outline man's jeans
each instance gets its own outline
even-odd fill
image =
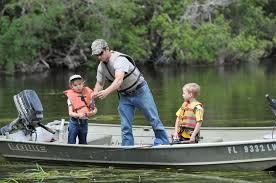
[[[156,140],[157,140],[161,142],[161,144],[169,144],[169,141],[166,132],[162,123],[159,117],[155,102],[154,101],[150,90],[147,84],[136,90],[135,94],[131,95],[124,95],[120,94],[120,97],[118,109],[120,115],[121,121],[121,130],[122,144],[123,146],[134,145],[134,140],[132,130],[132,125],[134,117],[135,109],[136,108],[138,108],[143,113],[145,117],[150,123],[152,127],[155,134]]]
[[[80,144],[87,144],[87,140],[88,124],[88,120],[86,119],[82,119],[72,118],[71,116],[68,130],[68,144],[76,144],[76,138],[78,135],[79,143]]]

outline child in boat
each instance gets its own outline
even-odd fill
[[[76,138],[78,135],[79,144],[87,144],[88,121],[88,118],[96,114],[97,113],[97,109],[94,102],[93,97],[92,99],[93,94],[93,90],[88,87],[85,87],[83,78],[79,75],[74,75],[69,78],[69,90],[64,91],[64,93],[68,98],[67,102],[68,104],[68,110],[70,118],[70,120],[68,130],[68,144],[76,144]]]
[[[181,107],[176,113],[177,118],[176,118],[174,135],[173,136],[173,142],[177,143],[178,142],[185,141],[188,143],[198,143],[199,137],[199,133],[203,120],[203,114],[204,112],[202,103],[198,102],[197,99],[199,97],[200,91],[200,87],[198,84],[194,83],[189,83],[184,85],[182,89],[184,102]]]

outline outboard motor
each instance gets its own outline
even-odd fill
[[[23,125],[29,128],[32,128],[36,126],[43,118],[43,108],[41,103],[35,91],[31,90],[25,90],[21,92],[13,97],[17,110],[19,114],[19,118],[22,119]]]
[[[5,126],[0,129],[0,134],[5,135],[3,134],[9,133],[16,129],[23,129],[25,134],[25,135],[33,133],[35,131],[35,127],[39,126],[50,132],[54,134],[55,132],[50,129],[42,124],[41,123],[41,122],[43,118],[43,108],[41,103],[35,91],[31,90],[23,90],[23,91],[13,97],[17,110],[19,114],[18,118],[13,121],[9,124]]]

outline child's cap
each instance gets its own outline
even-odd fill
[[[69,79],[69,83],[73,81],[74,80],[78,79],[82,79],[83,78],[79,75],[72,75]]]

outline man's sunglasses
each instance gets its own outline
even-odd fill
[[[104,51],[102,51],[98,54],[96,54],[97,57],[102,55]]]

